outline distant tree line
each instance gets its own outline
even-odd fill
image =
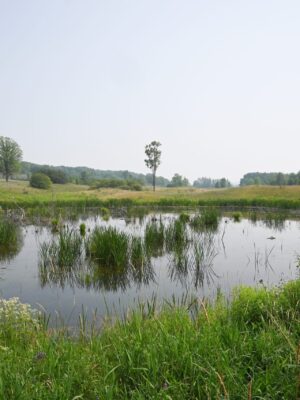
[[[126,179],[106,178],[104,179],[96,180],[91,184],[91,188],[95,189],[104,188],[119,188],[123,190],[128,190],[141,191],[143,186],[143,182],[140,181],[135,179]]]
[[[213,179],[205,177],[200,177],[202,178],[199,178],[193,182],[193,187],[200,188],[223,188],[230,187],[232,186],[229,180],[223,177],[224,178],[218,179]]]
[[[300,185],[300,171],[297,173],[289,173],[285,174],[281,172],[264,173],[256,172],[252,173],[248,173],[244,175],[240,182],[240,186],[253,185],[277,185],[281,186],[288,185]]]
[[[104,170],[99,170],[86,167],[66,167],[64,166],[54,167],[46,165],[41,165],[28,162],[22,162],[19,173],[17,176],[20,179],[28,180],[34,172],[45,173],[50,178],[53,183],[63,183],[70,182],[80,184],[93,185],[97,180],[106,179],[133,180],[137,181],[142,185],[152,185],[153,177],[151,173],[147,174],[142,174],[131,172],[127,170],[120,171]],[[166,187],[171,181],[161,176],[156,176],[156,185],[159,186]]]
[[[190,186],[190,184],[187,178],[180,175],[181,174],[176,173],[172,178],[170,183],[166,186],[171,187],[183,187]]]

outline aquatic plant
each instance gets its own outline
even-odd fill
[[[163,251],[164,247],[165,239],[165,229],[164,224],[163,224],[161,219],[158,221],[152,221],[147,223],[145,229],[144,240],[147,252],[152,255],[155,256],[161,255]]]
[[[165,231],[165,235],[166,247],[168,251],[172,251],[177,249],[181,249],[187,245],[188,241],[188,236],[187,232],[186,225],[180,218],[173,220],[166,229]]]
[[[52,266],[57,266],[61,268],[70,268],[79,261],[82,254],[82,239],[79,233],[73,230],[66,228],[60,230],[57,238],[55,237],[49,242],[45,242],[40,245],[40,262],[41,266],[46,267]]]
[[[96,227],[88,239],[86,246],[86,252],[88,256],[100,266],[113,267],[124,267],[128,265],[130,256],[129,253],[130,238],[126,233],[118,231],[116,228],[110,227]]]
[[[218,227],[220,215],[220,212],[214,208],[204,208],[206,209],[202,210],[200,214],[196,214],[191,220],[190,223],[191,227],[195,230],[200,230],[207,229],[216,230]]]
[[[236,222],[240,222],[240,220],[242,216],[243,215],[239,212],[234,212],[233,214],[232,212],[232,217],[235,223]]]
[[[86,227],[85,223],[81,223],[79,227],[80,234],[83,238],[86,234]]]

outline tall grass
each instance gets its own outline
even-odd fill
[[[154,303],[131,312],[124,321],[118,321],[112,326],[107,324],[100,333],[93,331],[88,335],[81,325],[81,336],[72,338],[64,332],[48,331],[42,324],[32,323],[32,313],[16,303],[12,306],[0,304],[0,377],[0,399],[36,399],[172,399],[176,400],[205,399],[255,399],[278,400],[299,398],[300,348],[300,280],[272,290],[241,288],[234,293],[232,303],[228,306],[220,296],[215,306],[196,299],[178,307],[169,303],[160,308]],[[17,324],[23,328],[19,331],[13,328]]]
[[[82,253],[82,239],[79,233],[73,230],[66,228],[62,228],[59,232],[58,236],[53,238],[51,241],[42,243],[40,246],[40,262],[43,267],[46,268],[49,266],[56,266],[60,268],[69,268],[73,266],[80,258]]]
[[[146,224],[145,229],[144,238],[146,249],[150,255],[154,256],[158,256],[163,254],[165,241],[165,228],[163,223],[161,219],[158,221],[151,221]]]
[[[196,215],[191,219],[190,224],[193,229],[197,231],[201,230],[206,229],[216,230],[218,227],[220,217],[220,213],[217,209],[213,208],[209,208],[202,210],[202,212],[201,213]]]
[[[128,266],[130,257],[129,251],[130,239],[129,235],[123,232],[118,231],[116,228],[110,227],[106,228],[100,227],[96,227],[89,238],[86,244],[86,250],[87,254],[96,264],[100,266],[121,268]]]

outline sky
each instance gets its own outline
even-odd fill
[[[51,165],[86,166],[99,169],[124,170],[146,173],[144,146],[153,140],[161,141],[162,162],[157,174],[170,178],[176,173],[186,176],[192,181],[201,175],[215,178],[226,177],[236,183],[246,172],[263,171],[297,172],[300,168],[300,0],[218,0],[0,0],[0,135],[14,139],[22,147],[24,160]]]

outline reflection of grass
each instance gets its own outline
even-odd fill
[[[10,220],[5,218],[0,220],[0,259],[7,260],[5,259],[10,259],[16,255],[17,255],[21,248],[22,244],[22,239],[21,228],[17,224]]]
[[[238,188],[214,189],[209,190],[190,188],[157,188],[156,192],[151,191],[150,188],[139,192],[132,192],[116,189],[109,189],[89,190],[88,186],[70,184],[64,185],[53,185],[51,190],[41,190],[28,187],[28,182],[14,181],[8,182],[0,181],[0,205],[6,207],[16,207],[16,204],[23,207],[40,207],[44,205],[56,204],[58,206],[91,206],[106,207],[118,205],[151,205],[170,206],[174,205],[191,206],[203,205],[218,206],[235,206],[239,207],[252,206],[281,207],[280,208],[300,208],[300,186],[288,186],[284,187],[270,186],[250,186]]]
[[[220,298],[214,307],[199,299],[181,306],[165,305],[160,311],[154,303],[132,312],[122,321],[104,327],[100,333],[90,330],[82,323],[79,337],[47,330],[42,324],[32,322],[34,315],[21,307],[5,308],[0,303],[0,362],[1,376],[0,397],[4,399],[74,399],[79,397],[83,399],[225,399],[295,399],[299,398],[300,280],[273,290],[242,288],[235,292],[231,304],[227,305]],[[15,329],[16,324],[23,329]]]

